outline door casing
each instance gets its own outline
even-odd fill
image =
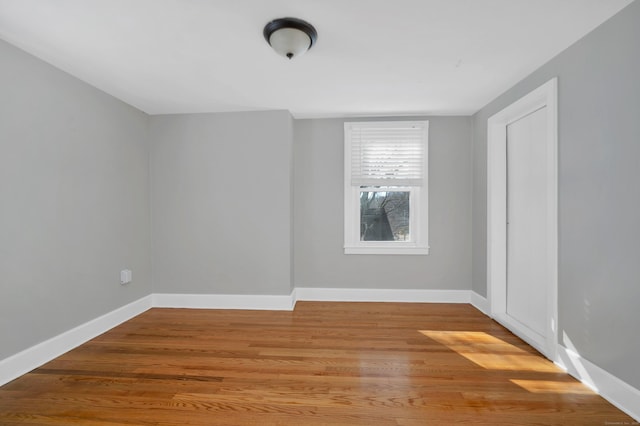
[[[553,361],[557,361],[557,341],[558,327],[557,323],[558,267],[558,181],[557,78],[553,78],[488,119],[487,182],[487,293],[491,316]],[[548,244],[546,260],[547,266],[548,314],[545,337],[542,341],[538,335],[531,332],[507,315],[507,273],[507,155],[507,126],[525,116],[546,106],[547,120],[546,142],[547,146],[547,240]]]

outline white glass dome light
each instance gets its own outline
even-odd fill
[[[289,59],[302,55],[313,46],[317,38],[317,33],[314,27],[307,22],[296,18],[282,18],[271,21],[264,28],[263,34],[266,40],[277,53]]]

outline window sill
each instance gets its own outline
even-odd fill
[[[355,254],[378,255],[429,255],[429,247],[371,247],[344,247],[344,254]]]

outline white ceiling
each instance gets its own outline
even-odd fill
[[[353,116],[358,115],[472,114],[618,11],[633,0],[180,0],[0,0],[0,37],[149,114],[288,109],[296,117]],[[306,54],[290,62],[274,53],[261,35],[266,22],[287,15],[310,21],[318,31],[318,43]]]

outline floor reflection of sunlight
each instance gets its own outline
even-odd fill
[[[594,395],[595,393],[581,383],[577,382],[557,381],[529,380],[522,380],[512,379],[511,382],[532,393],[552,393],[569,394],[590,395]]]
[[[550,362],[537,355],[528,352],[491,335],[484,332],[435,331],[423,330],[422,334],[446,346],[472,362],[486,369],[546,372],[558,373],[558,368]]]

